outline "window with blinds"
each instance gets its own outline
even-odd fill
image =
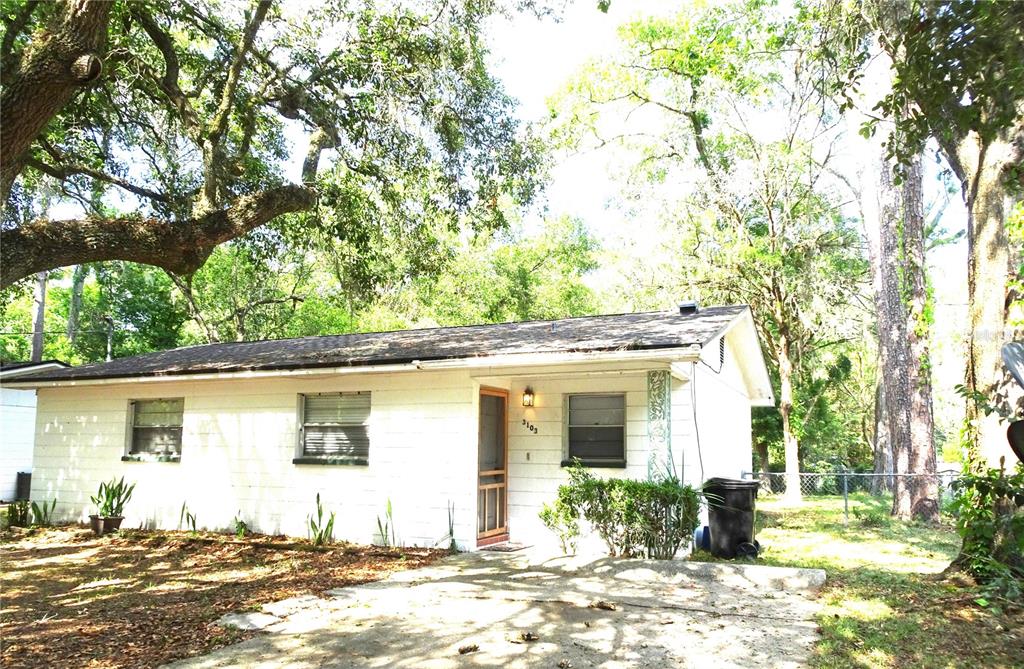
[[[170,399],[134,400],[131,405],[132,421],[132,428],[130,454],[169,456],[180,456],[182,443],[183,398],[172,398]]]
[[[569,395],[568,400],[568,459],[578,458],[585,464],[599,465],[603,463],[625,463],[625,396],[621,394],[588,394],[586,395]]]
[[[302,426],[301,443],[303,456],[353,462],[355,465],[368,463],[369,449],[368,425],[371,405],[370,392],[302,395]]]

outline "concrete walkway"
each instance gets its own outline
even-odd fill
[[[204,656],[168,665],[175,669],[225,667],[415,667],[419,668],[482,667],[618,668],[636,667],[797,667],[803,665],[817,636],[813,617],[818,608],[810,592],[825,580],[818,570],[779,570],[771,567],[612,559],[580,560],[566,559],[543,560],[526,553],[478,553],[452,556],[429,568],[397,573],[385,581],[333,591],[328,598],[304,597],[265,606],[263,612],[236,621],[266,630],[259,636]]]

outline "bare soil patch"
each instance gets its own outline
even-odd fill
[[[0,587],[0,664],[8,669],[32,667],[153,667],[181,658],[207,653],[214,649],[245,638],[252,634],[219,627],[214,621],[227,612],[258,609],[261,604],[309,593],[320,595],[326,590],[380,579],[394,572],[428,565],[444,553],[439,551],[338,545],[322,548],[282,537],[257,536],[240,539],[217,534],[131,530],[97,539],[84,527],[5,532],[0,547]]]

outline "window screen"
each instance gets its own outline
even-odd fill
[[[614,395],[571,395],[568,399],[568,458],[578,458],[584,461],[602,460],[609,461],[623,461],[625,457],[625,396],[621,394]]]
[[[302,447],[304,456],[319,456],[367,460],[369,453],[368,423],[370,411],[370,393],[344,393],[336,394],[304,395],[303,402]]]
[[[136,400],[132,402],[132,435],[130,453],[135,454],[180,455],[182,440],[183,398],[172,399]]]

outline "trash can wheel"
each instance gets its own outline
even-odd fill
[[[756,542],[742,542],[736,546],[736,557],[741,558],[756,559],[759,553],[759,547]]]

